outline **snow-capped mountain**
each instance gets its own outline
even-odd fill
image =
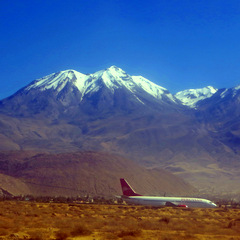
[[[86,95],[90,95],[97,92],[104,87],[108,88],[113,94],[118,89],[123,89],[127,90],[132,93],[139,102],[144,103],[137,95],[141,91],[148,94],[157,99],[168,98],[169,101],[175,102],[176,99],[168,91],[168,90],[151,82],[145,78],[141,76],[131,76],[121,69],[115,66],[112,66],[106,70],[102,70],[92,74],[83,74],[74,70],[68,70],[55,73],[49,75],[40,79],[38,79],[33,82],[24,89],[25,91],[29,91],[33,89],[38,89],[42,91],[49,90],[53,90],[58,96],[70,83],[72,89],[77,89],[81,93],[81,97],[80,101],[82,101]]]
[[[212,87],[208,87],[201,89],[187,90],[177,93],[175,97],[165,89],[140,76],[131,76],[119,68],[113,66],[107,69],[90,74],[83,74],[73,70],[68,70],[55,73],[34,81],[11,96],[0,101],[0,150],[31,150],[53,152],[98,151],[112,152],[134,160],[148,167],[163,167],[184,176],[195,183],[199,178],[199,186],[209,187],[209,181],[215,181],[217,189],[221,189],[225,182],[219,182],[219,173],[225,179],[233,179],[231,172],[219,170],[221,166],[226,167],[233,166],[234,171],[239,168],[240,160],[240,85],[234,88],[218,90]],[[237,177],[227,188],[234,185],[239,190],[239,172],[236,172]],[[196,177],[196,170],[198,166],[201,170]],[[205,178],[209,175],[209,179]]]
[[[217,91],[218,89],[215,88],[211,86],[209,86],[199,89],[190,89],[182,91],[179,92],[175,94],[175,97],[181,101],[181,103],[192,108],[196,108],[197,104],[204,99],[212,97]]]
[[[9,112],[13,115],[22,116],[30,116],[38,114],[51,117],[55,119],[62,114],[66,117],[77,118],[82,115],[100,117],[100,115],[136,112],[136,113],[150,111],[162,111],[163,108],[170,112],[182,107],[177,99],[166,89],[153,83],[142,76],[132,76],[116,66],[112,66],[107,69],[96,72],[92,74],[83,74],[74,70],[67,70],[51,74],[42,78],[35,80],[25,87],[21,89],[16,93],[0,102],[0,111]]]

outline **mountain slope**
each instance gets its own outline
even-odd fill
[[[179,178],[164,170],[147,170],[133,162],[127,159],[111,154],[96,152],[83,152],[59,154],[41,154],[30,152],[16,151],[18,152],[0,152],[0,172],[9,178],[13,179],[20,186],[19,182],[28,187],[28,194],[54,196],[83,196],[87,194],[109,196],[122,194],[119,179],[122,177],[126,178],[134,187],[138,191],[144,194],[162,194],[165,192],[170,195],[174,194],[185,195],[196,193],[194,188]],[[10,191],[15,187],[4,184],[5,189]],[[2,187],[1,177],[0,179],[0,187]]]
[[[215,94],[210,98],[206,99],[199,104],[199,111],[202,113],[204,110],[207,116],[208,114],[210,119],[217,122],[220,121],[227,121],[233,119],[238,116],[239,116],[240,112],[239,101],[240,103],[240,84],[239,86],[227,89],[221,89]]]
[[[201,102],[199,105],[197,116],[200,121],[204,122],[208,122],[209,126],[215,129],[213,135],[223,143],[233,150],[236,153],[240,153],[240,123],[239,119],[240,115],[240,86],[227,89],[221,89],[214,95],[212,97]]]

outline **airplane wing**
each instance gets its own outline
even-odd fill
[[[180,204],[175,202],[169,202],[169,201],[165,203],[166,206],[173,207],[183,207],[187,208],[188,206],[184,204]]]
[[[164,204],[167,206],[173,206],[171,207],[176,206],[177,206],[177,204],[173,202],[169,202],[169,201]]]

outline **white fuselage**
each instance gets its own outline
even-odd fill
[[[217,205],[209,200],[205,199],[196,198],[180,197],[163,197],[145,196],[122,196],[122,198],[126,203],[133,204],[141,205],[156,206],[181,206],[185,205],[188,207],[211,208],[213,208],[217,207]]]

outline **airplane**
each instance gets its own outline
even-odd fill
[[[167,197],[147,196],[141,195],[135,192],[125,179],[121,178],[120,181],[122,189],[123,195],[121,196],[122,200],[129,204],[143,205],[159,207],[164,206],[179,207],[188,208],[186,207],[209,208],[213,208],[217,207],[217,205],[209,200],[205,199],[198,198],[180,197]]]

